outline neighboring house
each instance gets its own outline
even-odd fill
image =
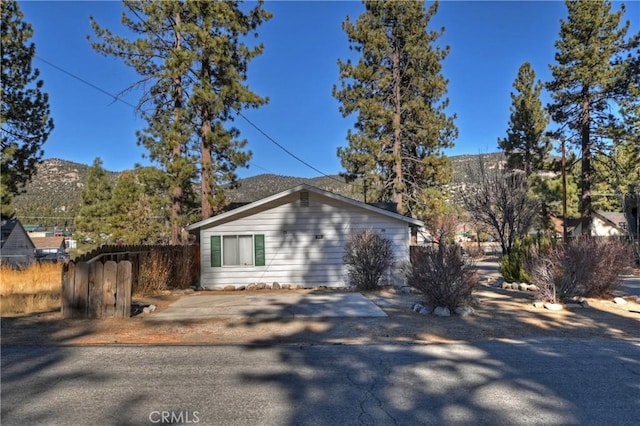
[[[35,246],[35,253],[36,259],[43,260],[62,260],[67,257],[66,252],[66,248],[65,237],[55,236],[57,237],[32,237],[32,240]]]
[[[0,247],[0,262],[13,266],[23,266],[28,265],[34,261],[34,252],[35,246],[19,220],[15,219],[9,219],[0,221],[0,232],[1,236]]]
[[[344,248],[348,237],[353,232],[372,228],[391,241],[396,267],[386,279],[400,285],[403,280],[399,270],[403,263],[409,262],[410,228],[424,226],[421,221],[304,184],[204,220],[186,227],[189,232],[197,233],[200,241],[201,265],[200,286],[211,289],[233,286],[237,288],[255,283],[300,285],[306,287],[340,287],[349,286],[343,261]]]
[[[600,212],[592,211],[592,228],[591,235],[598,237],[624,237],[628,236],[627,223],[623,213],[611,212]],[[580,236],[582,232],[582,224],[578,223],[573,232],[573,236]]]

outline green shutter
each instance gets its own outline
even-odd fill
[[[264,239],[264,235],[255,235],[254,238],[255,262],[255,266],[265,266],[265,252]]]
[[[221,267],[221,236],[211,236],[211,267]]]

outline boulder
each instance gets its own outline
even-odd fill
[[[286,289],[284,290],[291,289],[291,285],[289,284],[282,284],[280,285],[281,289]]]
[[[613,302],[616,304],[623,305],[627,303],[626,299],[625,299],[621,297],[617,297],[613,299]]]
[[[224,291],[235,291],[236,289],[234,285],[226,285],[228,286],[224,286]]]
[[[437,316],[444,317],[448,317],[450,316],[450,312],[449,308],[445,307],[437,307],[433,310],[433,314]]]
[[[539,291],[539,287],[534,284],[530,284],[529,286],[528,284],[527,291],[535,292],[537,292]]]
[[[273,282],[272,284],[272,288],[275,289],[280,289],[281,287],[279,283],[277,282]]]
[[[414,312],[418,312],[425,307],[423,305],[419,303],[415,303],[412,307],[412,309]]]
[[[252,283],[248,285],[247,285],[246,289],[249,290],[255,290],[257,289],[257,285],[256,283]]]
[[[425,306],[421,308],[419,312],[420,315],[429,315],[434,311],[433,307],[427,306]]]
[[[455,309],[455,313],[460,316],[465,317],[473,314],[474,313],[474,309],[472,307],[468,306],[460,306]]]
[[[537,308],[543,308],[545,303],[542,301],[535,301],[533,304],[534,307]]]
[[[559,311],[563,309],[563,307],[561,304],[553,303],[545,303],[544,305],[544,309],[545,308],[552,311]]]
[[[523,291],[528,291],[528,289],[529,285],[525,283],[519,283],[518,286],[518,290]]]

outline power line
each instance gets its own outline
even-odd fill
[[[346,183],[327,174],[304,160],[289,150],[279,143],[258,126],[250,120],[236,108],[232,108],[235,112],[269,141],[275,145],[280,149],[293,158],[321,175],[342,184]],[[36,58],[54,68],[81,82],[110,97],[115,101],[119,101],[129,106],[135,110],[139,110],[136,106],[130,103],[92,83],[56,65],[40,56],[36,55]],[[258,167],[265,170],[263,167],[257,166]],[[351,183],[347,184],[357,186]]]

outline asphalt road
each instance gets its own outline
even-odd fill
[[[121,425],[164,424],[241,425],[394,425],[445,424],[502,425],[525,424],[635,425],[640,417],[640,341],[606,340],[549,340],[522,342],[489,341],[477,344],[383,345],[332,345],[97,347],[3,346],[1,356],[1,425]]]

